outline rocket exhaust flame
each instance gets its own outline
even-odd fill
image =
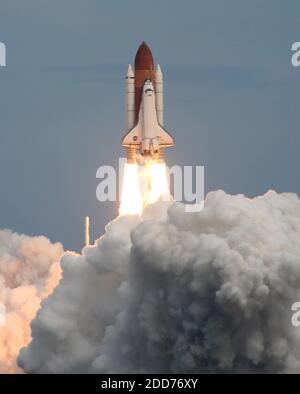
[[[123,184],[122,189],[121,199],[121,203],[119,211],[120,215],[132,215],[136,214],[141,215],[143,208],[142,198],[139,185],[138,166],[136,163],[125,163],[124,172]]]
[[[160,200],[167,201],[171,199],[168,182],[166,166],[164,162],[157,162],[147,158],[139,164],[135,163],[126,163],[124,170],[123,188],[122,189],[120,210],[119,211],[120,215],[137,214],[141,215],[143,210],[148,204],[152,204]]]
[[[155,203],[161,199],[164,201],[169,201],[170,199],[169,184],[168,186],[167,172],[165,163],[156,162],[152,164],[150,168],[151,186],[151,190],[149,198],[148,203],[149,204]]]

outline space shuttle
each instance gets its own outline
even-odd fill
[[[122,145],[127,149],[127,162],[132,163],[136,163],[136,156],[137,150],[143,157],[149,157],[157,161],[163,161],[163,149],[174,146],[174,141],[172,137],[163,125],[163,75],[160,67],[158,64],[155,72],[153,57],[150,49],[144,41],[138,49],[135,58],[135,66],[134,71],[130,64],[126,76],[126,102],[127,124],[127,132],[122,141]]]

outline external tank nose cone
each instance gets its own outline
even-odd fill
[[[138,70],[153,70],[154,68],[154,63],[152,53],[150,49],[146,43],[142,42],[137,51],[135,58],[135,69]]]

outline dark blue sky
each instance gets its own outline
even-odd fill
[[[124,155],[120,143],[125,130],[124,91],[124,76],[140,42],[146,40],[152,49],[155,59],[162,65],[165,81],[165,123],[176,139],[176,146],[167,155],[168,164],[205,165],[206,191],[221,188],[230,193],[243,193],[250,196],[261,194],[271,188],[281,192],[290,191],[300,193],[299,176],[299,150],[300,136],[298,116],[300,97],[300,69],[291,67],[291,48],[293,42],[300,41],[299,19],[300,15],[300,1],[259,0],[235,1],[166,0],[162,1],[118,0],[0,0],[0,40],[7,45],[7,68],[0,68],[0,227],[30,234],[44,234],[54,241],[62,241],[66,248],[79,250],[83,243],[83,216],[89,213],[92,221],[92,238],[99,237],[107,221],[116,216],[117,206],[113,203],[101,203],[96,200],[96,170],[101,165],[108,164],[117,165],[118,157]]]

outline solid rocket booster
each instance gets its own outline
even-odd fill
[[[127,125],[127,131],[128,131],[134,126],[135,120],[135,84],[134,80],[135,80],[133,71],[131,65],[129,65],[126,77],[126,103]]]
[[[156,101],[157,117],[159,125],[163,126],[163,75],[159,64],[158,63],[157,68],[155,75],[155,83]]]
[[[143,156],[149,156],[157,160],[161,160],[163,156],[163,149],[174,145],[174,140],[163,126],[163,75],[159,64],[154,72],[154,63],[151,51],[144,41],[140,46],[136,54],[135,61],[135,68],[133,72],[131,65],[129,65],[126,77],[126,102],[127,124],[127,133],[123,139],[122,145],[127,148],[127,157],[129,162],[135,162],[136,151],[139,150]]]

